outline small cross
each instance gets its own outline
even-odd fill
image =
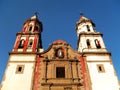
[[[37,17],[39,13],[37,12],[34,13],[36,17]]]
[[[82,16],[85,14],[81,13],[79,14]]]

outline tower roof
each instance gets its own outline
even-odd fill
[[[38,17],[38,13],[36,11],[33,16],[32,15],[31,19],[37,19]]]
[[[30,18],[32,19],[37,19],[37,16],[35,15]]]
[[[32,17],[27,19],[24,23],[25,24],[27,22],[32,21],[36,21],[40,23],[41,23],[39,19],[38,18],[37,13],[35,13]]]
[[[24,23],[23,25],[27,24],[25,23],[31,23],[29,22],[34,21],[38,23],[39,23],[39,24],[41,27],[41,32],[43,30],[42,23],[38,18],[37,13],[35,13],[32,17],[27,19]]]
[[[92,23],[93,26],[95,26],[95,25],[91,19],[87,18],[84,16],[83,17],[83,13],[80,17],[79,22],[78,20],[77,24],[88,22]]]
[[[89,19],[82,15],[83,16],[81,16],[79,21],[87,20],[91,20]]]

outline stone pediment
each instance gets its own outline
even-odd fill
[[[49,49],[48,49],[42,53],[41,52],[41,56],[45,58],[46,59],[52,60],[56,59],[60,60],[58,59],[64,59],[69,60],[67,59],[74,60],[81,58],[80,57],[80,55],[77,51],[73,50],[71,46],[69,45],[71,44],[67,44],[65,41],[61,40],[58,40],[54,42],[50,45]]]

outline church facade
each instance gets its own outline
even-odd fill
[[[43,30],[41,20],[40,22],[36,14],[34,16],[26,20],[23,25],[22,31],[18,32],[16,35],[16,40],[14,46],[12,50],[9,54],[9,58],[4,75],[1,85],[1,90],[108,90],[119,90],[119,83],[111,58],[111,53],[107,51],[106,47],[103,40],[102,35],[101,33],[96,31],[95,26],[95,24],[89,19],[83,16],[82,15],[76,24],[76,30],[78,38],[77,51],[73,50],[71,46],[69,44],[62,40],[58,40],[53,42],[46,51],[43,50],[42,45],[41,35]]]

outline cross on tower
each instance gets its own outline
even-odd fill
[[[39,13],[37,12],[36,12],[34,13],[37,18]]]
[[[85,14],[81,13],[80,12],[80,16],[83,16]]]

